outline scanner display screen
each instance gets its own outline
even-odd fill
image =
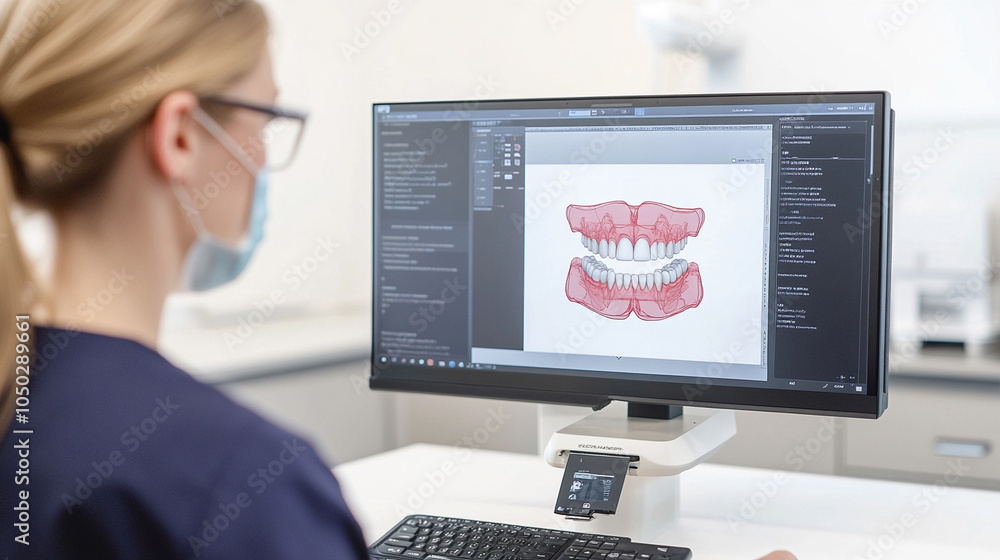
[[[596,513],[612,514],[616,511],[629,467],[630,457],[570,453],[563,479],[556,502],[555,513],[565,515],[589,517]]]

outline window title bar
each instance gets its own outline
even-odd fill
[[[374,106],[379,121],[443,121],[499,120],[554,119],[564,118],[569,119],[589,118],[600,119],[627,117],[643,118],[671,116],[684,117],[776,115],[874,114],[875,103],[863,103],[833,104],[829,103],[807,104],[777,104],[698,106],[602,108],[548,109],[481,109],[470,107],[473,103],[455,104],[454,110],[433,110],[423,111],[405,106],[382,105]]]

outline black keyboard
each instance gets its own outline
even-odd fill
[[[687,560],[691,558],[691,551],[685,548],[636,543],[625,537],[589,534],[462,519],[415,515],[405,518],[369,548],[370,559],[469,560]]]

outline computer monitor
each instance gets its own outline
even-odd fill
[[[687,405],[876,418],[886,409],[887,331],[889,289],[892,112],[886,91],[387,103],[374,105],[374,248],[372,388],[602,407],[612,399],[645,405]]]

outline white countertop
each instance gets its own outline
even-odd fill
[[[943,559],[1000,560],[1000,493],[951,487],[945,483],[935,486],[704,464],[681,475],[681,509],[679,522],[667,527],[654,543],[692,548],[696,560],[752,560],[774,549],[789,549],[802,560],[839,559],[900,560]],[[562,471],[551,467],[538,456],[418,444],[337,466],[334,470],[369,542],[381,536],[405,515],[419,513],[564,529],[552,510]],[[768,497],[761,488],[772,488]]]

